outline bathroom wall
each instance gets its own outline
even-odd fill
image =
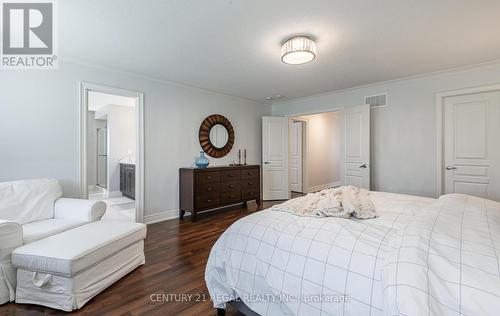
[[[131,107],[115,105],[107,105],[96,113],[97,116],[105,116],[107,121],[108,142],[107,146],[108,152],[107,174],[108,184],[108,191],[111,193],[116,193],[120,191],[120,162],[124,161],[128,163],[135,163],[136,145],[136,130],[135,108]]]
[[[307,171],[308,169],[306,182],[308,185],[307,192],[312,192],[340,184],[341,152],[341,114],[334,112],[327,112],[318,114],[304,116],[300,116],[300,118],[307,120]]]

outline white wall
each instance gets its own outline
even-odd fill
[[[500,83],[500,64],[491,64],[471,68],[452,71],[367,86],[339,92],[333,92],[276,104],[273,105],[273,115],[291,115],[320,112],[346,106],[353,106],[363,104],[365,96],[388,92],[388,107],[371,110],[371,139],[372,189],[379,190],[435,197],[436,187],[436,123],[435,94],[439,92]]]
[[[42,177],[52,177],[61,180],[65,196],[79,196],[79,81],[85,81],[145,92],[145,216],[178,209],[178,168],[192,165],[199,154],[198,127],[206,116],[216,113],[226,116],[234,126],[236,135],[235,144],[229,156],[218,160],[210,158],[211,164],[227,164],[235,160],[237,148],[248,148],[248,163],[260,163],[261,151],[261,116],[271,114],[270,106],[234,97],[132,75],[127,73],[61,61],[59,69],[44,71],[0,71],[0,181]]]
[[[330,112],[312,115],[300,116],[307,120],[307,137],[308,141],[307,148],[307,165],[308,173],[306,182],[308,185],[308,192],[324,189],[340,182],[341,152],[341,117],[340,113]]]
[[[107,119],[107,129],[108,135],[107,152],[108,156],[107,163],[107,190],[110,192],[120,192],[120,160],[129,160],[129,151],[130,153],[130,160],[135,163],[136,142],[135,108],[126,106],[112,105],[108,105],[99,111],[99,112],[106,115]]]

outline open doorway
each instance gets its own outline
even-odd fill
[[[107,205],[107,210],[102,220],[142,222],[143,218],[143,98],[141,93],[91,84],[82,83],[82,159],[81,163],[82,181],[82,197],[94,200],[103,200]]]
[[[337,111],[291,117],[289,119],[289,160],[289,180],[290,194],[292,198],[300,195],[325,189],[340,186],[341,182],[341,174],[342,160],[341,156],[342,140],[342,112]]]
[[[286,117],[281,116],[264,116],[262,120],[262,196],[264,201],[291,199],[291,194],[289,162],[290,158],[289,129],[291,122],[302,122],[302,138],[307,139],[302,141],[302,164],[296,164],[302,174],[302,193],[312,192],[339,185],[352,185],[370,190],[370,105],[365,105],[331,109],[322,113],[294,115]],[[328,119],[335,117],[335,123]],[[297,184],[300,177],[293,180]],[[340,153],[332,156],[334,152]]]

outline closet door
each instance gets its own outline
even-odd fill
[[[486,92],[475,94],[449,97],[445,98],[444,129],[444,175],[445,193],[463,193],[500,201],[500,92]]]

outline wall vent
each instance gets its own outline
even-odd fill
[[[366,96],[365,99],[365,104],[369,104],[371,108],[388,106],[387,105],[387,95],[386,93],[384,94],[377,95],[371,96]]]
[[[285,99],[286,97],[286,96],[279,94],[276,95],[263,98],[267,101],[280,100]]]

